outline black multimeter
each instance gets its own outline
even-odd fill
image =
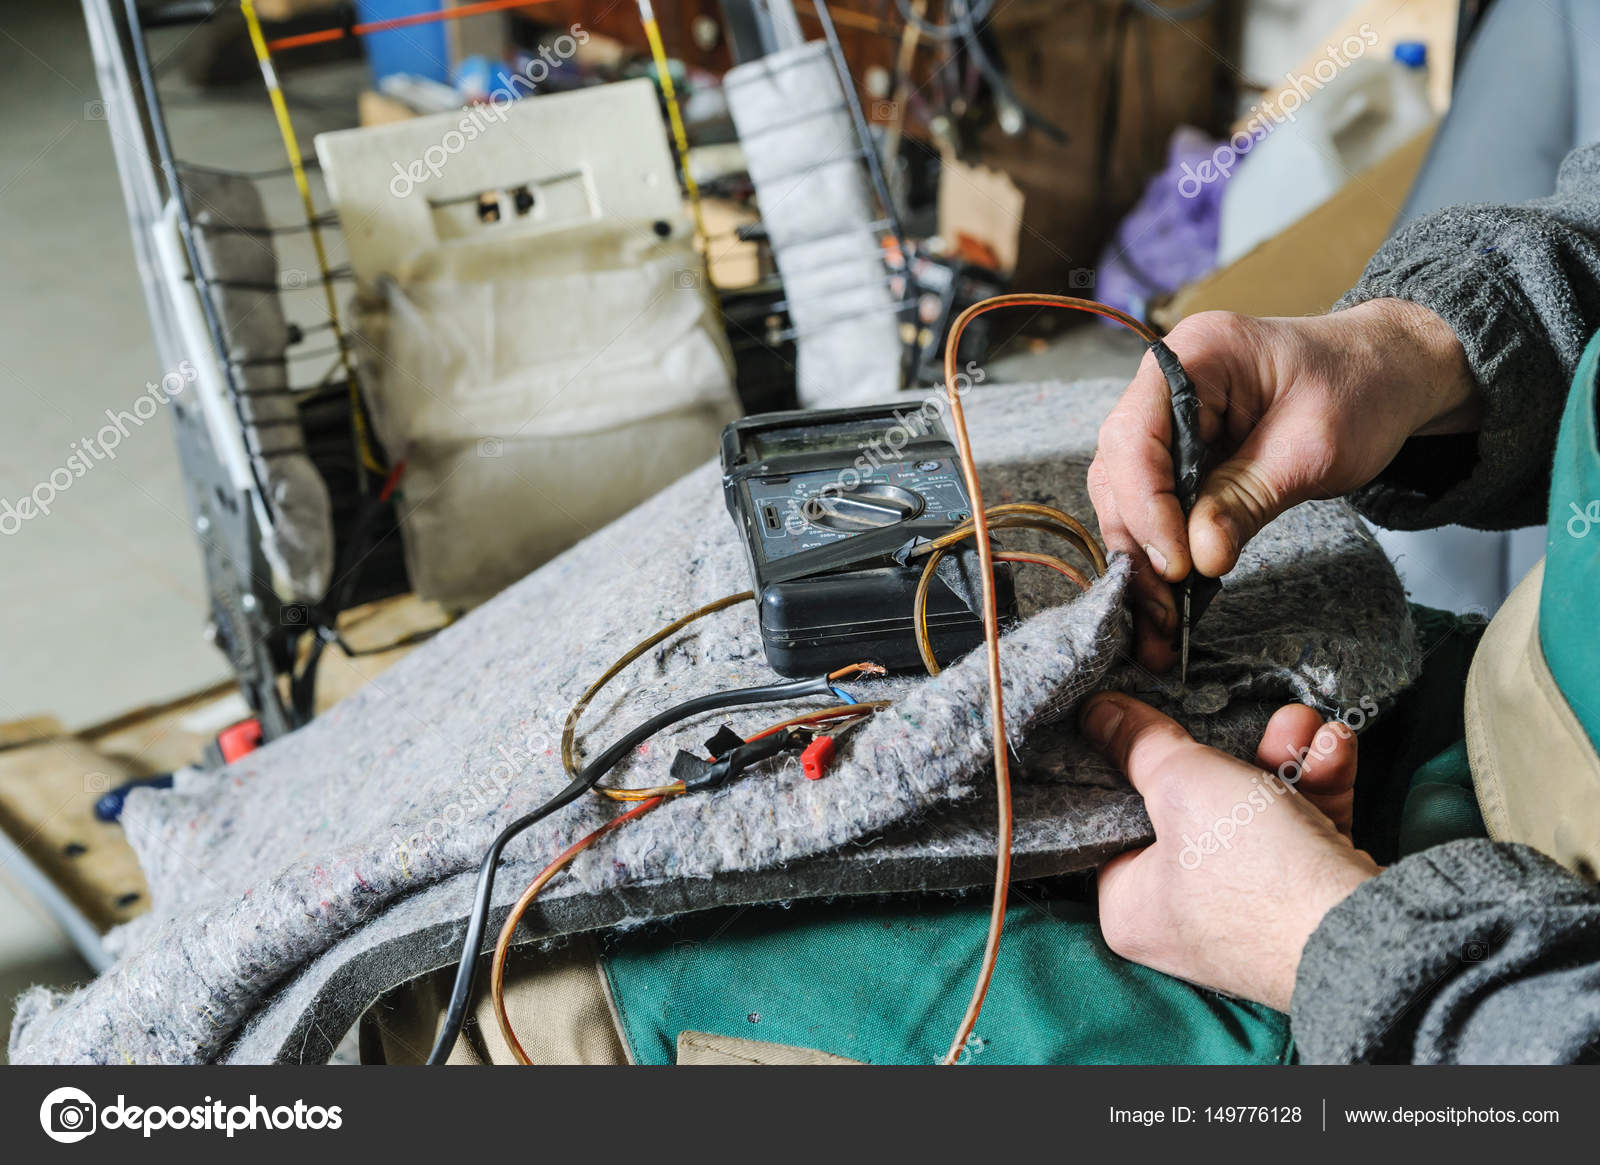
[[[855,408],[791,411],[751,416],[726,426],[721,439],[725,502],[744,539],[753,578],[763,644],[769,664],[783,676],[817,675],[861,660],[898,670],[921,667],[913,630],[913,601],[923,562],[903,559],[903,550],[916,539],[935,539],[972,516],[957,451],[935,415],[910,403]],[[983,643],[982,620],[937,576],[930,585],[927,609],[928,631],[941,664]],[[1008,567],[996,567],[997,597],[1002,618],[1014,614],[1015,600]]]

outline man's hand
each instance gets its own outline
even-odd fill
[[[1320,317],[1263,319],[1222,312],[1205,312],[1183,320],[1166,339],[1193,380],[1201,405],[1201,436],[1213,449],[1214,463],[1186,525],[1174,491],[1169,390],[1152,357],[1148,356],[1102,427],[1088,485],[1107,547],[1135,558],[1134,604],[1139,661],[1156,671],[1171,669],[1177,618],[1171,587],[1195,568],[1218,578],[1233,567],[1244,544],[1272,519],[1301,501],[1342,495],[1378,477],[1410,436],[1475,430],[1480,401],[1463,349],[1451,329],[1432,311],[1404,301],[1386,298]]]
[[[1299,704],[1280,708],[1270,721],[1258,748],[1259,769],[1195,742],[1175,721],[1129,696],[1104,692],[1087,703],[1081,718],[1086,737],[1122,768],[1144,800],[1156,833],[1155,844],[1112,860],[1099,873],[1100,921],[1108,946],[1123,957],[1178,977],[1287,1011],[1302,949],[1326,912],[1380,868],[1348,839],[1356,758],[1354,733],[1337,720],[1324,725],[1317,712]]]

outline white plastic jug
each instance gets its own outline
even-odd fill
[[[1391,58],[1360,57],[1348,62],[1326,86],[1308,89],[1292,120],[1262,122],[1271,128],[1239,161],[1223,195],[1219,230],[1218,265],[1231,262],[1327,200],[1351,178],[1409,140],[1432,121],[1434,113],[1427,94],[1426,46],[1417,41],[1396,44]]]

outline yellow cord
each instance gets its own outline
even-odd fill
[[[376,456],[370,440],[358,380],[345,341],[325,247],[317,220],[316,210],[298,142],[255,8],[253,0],[241,0],[241,8],[303,207],[323,286],[329,316],[338,346],[341,365],[350,388],[353,427],[360,456],[364,465],[374,473],[383,474],[388,470]]]
[[[703,219],[699,189],[691,170],[688,141],[657,20],[649,0],[639,0],[640,15],[649,45],[661,90],[667,107],[668,117],[694,220],[696,238],[703,255],[709,256],[709,244]]]

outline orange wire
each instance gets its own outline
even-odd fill
[[[283,37],[268,43],[267,48],[274,53],[280,51],[343,39],[348,36],[362,36],[429,23],[455,20],[470,16],[517,7],[532,7],[550,2],[550,0],[480,0],[480,2],[384,20],[333,27],[313,32]]]
[[[1047,566],[1070,580],[1082,590],[1086,592],[1089,588],[1089,582],[1082,573],[1053,556],[1026,551],[1005,551],[994,554],[997,561],[1024,563]]]
[[[890,705],[890,701],[870,701],[853,704],[834,706],[811,713],[796,716],[768,727],[747,738],[747,744],[773,735],[789,727],[827,723],[837,720],[852,720],[869,716]],[[646,788],[633,788],[614,786],[595,786],[594,791],[602,796],[618,801],[642,801],[655,796],[677,795],[687,791],[682,781]]]
[[[516,1035],[507,1013],[504,998],[504,971],[513,935],[524,914],[549,881],[577,856],[608,833],[656,808],[666,800],[666,796],[656,796],[609,821],[565,850],[545,868],[527,887],[512,908],[500,932],[495,947],[491,975],[490,991],[498,1024],[514,1056],[520,1064],[530,1065],[531,1061]]]
[[[505,967],[516,928],[532,903],[553,878],[577,856],[610,832],[658,807],[671,795],[683,792],[682,783],[668,787],[666,792],[618,790],[601,790],[620,799],[633,799],[626,794],[654,793],[633,808],[604,824],[567,848],[543,869],[521,894],[507,916],[496,941],[491,971],[490,994],[498,1025],[513,1055],[520,1064],[531,1065],[531,1060],[517,1037],[506,1008],[504,996]],[[850,705],[844,705],[797,717],[773,726],[748,739],[753,741],[798,724],[842,720],[855,722],[889,705],[887,700]]]
[[[771,726],[758,732],[747,739],[747,743],[766,738],[787,728],[802,725],[811,725],[838,719],[851,719],[878,711],[889,706],[891,701],[871,701],[848,705],[841,705],[822,710],[818,712],[794,717]]]
[[[826,679],[832,681],[858,676],[881,676],[887,674],[887,669],[880,664],[869,662],[859,662],[845,666],[827,674]]]
[[[1120,322],[1137,333],[1150,344],[1159,337],[1141,321],[1110,306],[1076,297],[1042,294],[1010,294],[978,302],[961,313],[951,326],[944,353],[944,378],[952,428],[971,505],[973,531],[978,557],[987,666],[998,812],[996,872],[990,924],[973,994],[943,1063],[949,1065],[957,1063],[978,1020],[997,961],[1009,890],[1013,819],[1008,746],[1005,729],[994,569],[995,553],[990,543],[989,524],[966,426],[957,377],[957,356],[961,334],[972,320],[991,311],[1010,306],[1059,307],[1083,311]]]

